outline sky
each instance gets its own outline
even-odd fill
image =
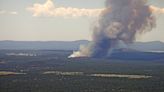
[[[104,4],[105,0],[0,0],[0,40],[7,40],[28,41],[64,41],[85,40],[91,40],[92,30],[100,12],[105,6]],[[150,41],[160,41],[164,42],[164,25],[163,27],[164,21],[164,14],[156,14],[157,22],[156,28],[155,28],[150,32],[138,37],[137,41],[147,42]],[[162,8],[164,7],[164,0],[148,0],[148,4],[156,6]]]

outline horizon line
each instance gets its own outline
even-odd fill
[[[87,41],[91,42],[91,40],[83,39],[79,40],[0,40],[0,42],[4,41],[8,41],[19,42],[70,42],[83,41]],[[164,43],[164,41],[156,40],[152,41],[135,41],[132,43],[139,42],[160,42]]]

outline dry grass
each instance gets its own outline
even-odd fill
[[[42,74],[49,74],[62,75],[68,75],[72,76],[79,75],[89,76],[96,77],[102,77],[113,78],[111,77],[116,78],[124,78],[137,79],[143,79],[150,78],[153,76],[139,75],[131,75],[117,74],[86,74],[82,72],[68,72],[54,71],[47,71]]]
[[[0,71],[0,76],[7,75],[16,75],[25,74],[27,73],[22,73],[14,72],[4,71]]]

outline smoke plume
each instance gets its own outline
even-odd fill
[[[122,42],[125,44],[129,44],[135,41],[136,37],[137,36],[152,30],[151,29],[156,26],[155,25],[156,21],[154,15],[152,14],[155,10],[158,11],[160,10],[156,8],[148,5],[147,2],[147,0],[106,0],[105,5],[106,3],[106,9],[101,12],[100,18],[93,30],[93,34],[92,41],[89,45],[81,47],[79,51],[75,52],[71,55],[68,57],[106,57],[110,56],[111,53],[113,48],[118,47],[116,46],[120,43],[118,42]]]

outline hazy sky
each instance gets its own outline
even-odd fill
[[[86,39],[91,39],[92,29],[94,25],[94,22],[98,19],[97,15],[99,11],[99,9],[103,9],[104,7],[104,1],[106,0],[54,0],[50,3],[45,3],[52,0],[1,0],[0,1],[0,40],[13,40],[34,41],[42,41],[53,40],[68,41]],[[164,14],[158,14],[156,15],[157,19],[157,25],[155,29],[139,38],[140,41],[163,41],[164,43]],[[149,4],[159,7],[164,7],[164,0],[149,0]],[[81,9],[84,8],[86,9]]]

